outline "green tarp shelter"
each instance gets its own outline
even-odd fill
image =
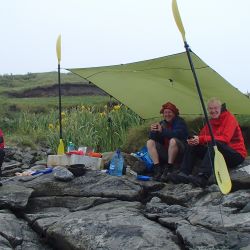
[[[131,109],[141,117],[145,119],[155,118],[160,116],[159,112],[161,105],[168,101],[175,103],[180,110],[181,115],[198,115],[203,114],[201,106],[192,73],[188,61],[187,57],[185,52],[181,53],[154,59],[132,63],[112,66],[85,68],[80,68],[68,69],[69,71],[82,77],[100,88]],[[195,54],[192,51],[191,54],[199,81],[204,100],[205,101],[212,97],[217,97],[227,104],[228,109],[235,114],[250,115],[250,99],[234,87],[205,63]]]

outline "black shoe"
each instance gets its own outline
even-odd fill
[[[172,172],[173,173],[174,168],[172,164],[167,164],[164,169],[163,173],[161,177],[161,182],[166,182],[169,180],[169,176]]]
[[[163,168],[160,164],[156,164],[155,166],[154,164],[153,171],[153,180],[158,181],[160,181],[161,180],[161,176],[163,172]]]
[[[208,182],[208,177],[202,174],[198,174],[197,176],[189,176],[190,183],[192,183],[195,187],[199,187],[204,188],[207,186]]]
[[[0,182],[0,186],[4,185],[2,183],[2,182]]]
[[[189,176],[182,172],[178,173],[180,174],[175,174],[173,173],[168,175],[168,180],[174,183],[175,184],[183,183],[188,184],[190,182],[189,177]]]

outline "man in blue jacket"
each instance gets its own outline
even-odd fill
[[[177,107],[170,102],[166,102],[168,103],[163,104],[160,112],[163,116],[164,120],[163,120],[158,123],[153,123],[150,128],[149,140],[147,141],[147,145],[148,151],[151,157],[154,164],[153,170],[154,174],[153,173],[154,180],[166,182],[168,173],[173,171],[173,166],[176,161],[181,161],[181,159],[185,149],[185,142],[188,136],[188,129],[186,124],[184,120],[179,115],[179,111]]]

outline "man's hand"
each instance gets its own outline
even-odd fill
[[[193,138],[187,139],[187,141],[188,145],[193,146],[195,146],[199,144],[199,137],[196,135],[192,137]]]
[[[160,124],[159,123],[156,123],[152,124],[150,128],[152,130],[150,131],[158,132],[156,131],[161,132],[162,132],[162,128]]]

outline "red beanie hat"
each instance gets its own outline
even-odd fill
[[[161,109],[160,112],[162,114],[165,108],[166,109],[170,109],[175,115],[179,115],[179,111],[177,107],[173,104],[170,102],[166,102],[168,103],[163,104]]]

